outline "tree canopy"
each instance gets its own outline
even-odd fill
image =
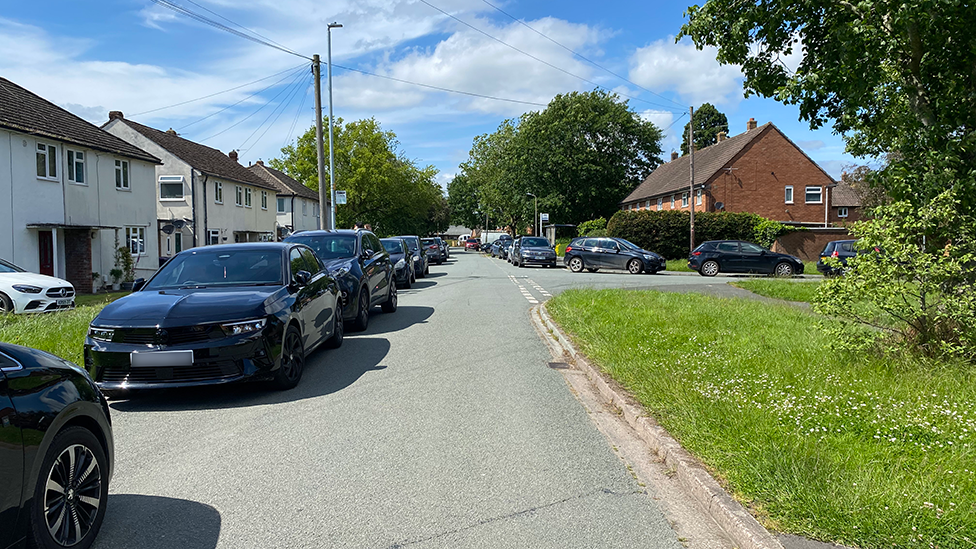
[[[336,190],[345,190],[347,194],[347,205],[336,205],[336,228],[350,228],[355,222],[369,223],[378,235],[412,234],[425,235],[446,230],[449,220],[449,209],[441,188],[435,181],[437,170],[431,166],[420,168],[399,150],[399,144],[393,132],[382,130],[379,123],[373,118],[346,123],[338,118],[334,130],[335,140]],[[271,166],[284,172],[313,190],[318,190],[317,159],[315,145],[315,128],[313,124],[296,142],[281,149],[282,157],[270,160]]]
[[[728,121],[726,115],[709,103],[705,103],[694,111],[694,137],[695,149],[699,150],[716,143],[720,132],[728,132]],[[688,141],[689,128],[691,125],[691,120],[684,126],[683,141],[681,147],[682,155],[689,154]]]

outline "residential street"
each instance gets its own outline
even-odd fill
[[[597,286],[721,284],[725,281],[691,276],[570,273],[566,270],[522,269],[472,253],[458,253],[411,289],[401,291],[399,311],[385,316],[376,307],[368,332],[349,335],[342,349],[311,354],[302,383],[290,392],[273,392],[255,384],[203,390],[170,390],[112,403],[117,459],[107,517],[95,546],[100,548],[325,547],[681,547],[653,498],[641,487],[573,395],[559,372],[545,367],[551,355],[529,323],[530,303],[575,284]]]

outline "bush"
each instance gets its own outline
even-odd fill
[[[607,220],[603,217],[601,217],[596,219],[580,223],[577,228],[578,232],[578,236],[606,236]]]
[[[761,218],[754,228],[755,234],[755,242],[764,247],[771,248],[778,238],[792,232],[803,230],[809,230],[805,227],[790,226],[770,219]]]
[[[646,249],[660,254],[668,259],[687,258],[689,249],[690,215],[687,211],[671,210],[633,210],[616,212],[607,225],[607,235],[626,239]],[[756,227],[767,220],[757,215],[749,213],[709,212],[700,212],[695,215],[696,235],[696,244],[709,240],[719,240],[730,239],[754,241],[757,235]]]

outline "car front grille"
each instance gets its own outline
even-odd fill
[[[74,297],[75,293],[74,289],[70,286],[66,287],[58,287],[47,289],[46,296],[53,299]]]
[[[119,343],[143,345],[176,345],[199,342],[224,337],[223,331],[218,326],[196,326],[192,327],[184,327],[160,329],[154,328],[144,328],[116,329],[113,341]]]
[[[100,375],[99,381],[110,383],[155,383],[217,380],[236,377],[242,374],[241,368],[236,361],[227,360],[204,364],[196,364],[189,366],[142,368],[131,368],[126,365],[112,365],[104,367]]]

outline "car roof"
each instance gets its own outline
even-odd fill
[[[233,250],[282,250],[301,243],[287,242],[256,242],[252,243],[235,243],[199,246],[185,250],[181,253],[210,251]]]
[[[364,233],[370,233],[372,232],[364,229],[346,229],[324,230],[321,229],[317,230],[310,230],[297,232],[288,236],[322,236],[331,234],[342,235],[358,235]]]

